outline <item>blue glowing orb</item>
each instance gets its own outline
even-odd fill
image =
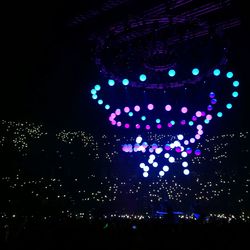
[[[170,77],[174,77],[176,73],[175,70],[171,69],[172,70],[169,70],[168,74]]]
[[[126,86],[129,84],[129,80],[127,79],[123,79],[122,82],[123,85]]]
[[[109,79],[108,82],[109,87],[110,86],[114,86],[115,85],[115,81],[113,79]]]
[[[192,74],[196,76],[197,75],[199,74],[199,69],[198,68],[194,68],[192,71]]]
[[[142,82],[146,81],[147,78],[145,74],[141,74],[139,78],[141,82],[142,80]]]
[[[228,78],[232,78],[233,77],[233,73],[231,72],[227,72],[226,77]]]
[[[234,91],[232,94],[233,97],[238,97],[238,95],[239,95],[237,91]]]
[[[101,86],[99,85],[95,85],[94,89],[97,91],[99,91],[101,88]]]
[[[227,109],[231,109],[232,108],[232,104],[230,103],[229,102],[226,106]]]
[[[220,74],[220,70],[219,69],[215,69],[213,72],[214,76],[219,76]]]
[[[239,85],[239,81],[234,81],[233,84],[234,87],[238,87]]]

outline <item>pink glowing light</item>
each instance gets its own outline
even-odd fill
[[[148,131],[150,129],[150,125],[146,125],[145,129],[146,128]]]
[[[198,126],[197,124],[197,129],[200,130],[203,128],[201,124],[199,124]]]
[[[187,141],[186,139],[184,142],[185,145],[188,145],[189,143],[188,139]]]
[[[181,122],[181,125],[185,125],[186,123],[186,121],[185,120],[181,120],[180,124]]]
[[[152,104],[148,104],[147,108],[150,110],[153,110],[154,109],[154,105]]]
[[[110,117],[114,119],[116,116],[116,114],[115,113],[111,113]]]
[[[125,129],[126,127],[128,129],[130,126],[127,122],[125,125]]]
[[[140,111],[140,106],[138,105],[137,104],[134,108],[135,111],[138,112]]]
[[[200,135],[204,134],[203,133],[203,130],[199,130],[198,133]]]
[[[116,109],[115,113],[118,117],[121,113],[121,110],[120,109]]]
[[[197,111],[196,114],[197,117],[201,117],[202,113],[199,111]]]
[[[212,115],[208,114],[206,117],[206,119],[210,121],[211,119],[212,121]]]
[[[196,116],[192,116],[192,120],[195,121],[197,120],[197,117]]]
[[[119,127],[123,124],[119,121],[119,123],[118,121],[116,125]]]
[[[173,125],[170,123],[168,123],[168,127],[172,127]]]
[[[130,109],[129,107],[125,107],[124,110],[125,113],[127,113],[131,110]]]
[[[195,139],[199,140],[201,136],[199,135],[201,134],[196,134],[195,137]]]
[[[188,109],[186,107],[182,107],[181,110],[182,113],[187,113],[188,111]]]
[[[111,123],[112,125],[116,125],[116,121],[114,120],[112,120]]]
[[[170,111],[172,109],[171,105],[166,105],[165,108],[166,111]]]

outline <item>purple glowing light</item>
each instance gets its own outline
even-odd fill
[[[112,125],[116,125],[116,121],[114,120],[112,120],[111,123]]]
[[[180,124],[181,122],[181,125],[185,125],[186,123],[186,121],[185,120],[181,120]]]
[[[212,105],[208,105],[207,110],[210,111],[213,109]]]
[[[124,127],[128,129],[130,126],[127,122],[124,126],[126,126]]]
[[[124,110],[125,113],[127,113],[131,110],[130,109],[129,107],[125,107]]]
[[[164,150],[168,150],[167,151],[171,149],[170,145],[169,144],[165,144],[164,148],[166,149]]]
[[[157,128],[160,129],[162,128],[162,125],[161,124],[157,124]]]
[[[172,127],[173,125],[170,123],[168,123],[168,127]]]
[[[175,150],[178,154],[179,153],[181,152],[181,147],[176,147]]]
[[[214,98],[215,97],[215,93],[214,92],[210,92],[209,96],[210,98]]]
[[[138,105],[137,104],[134,108],[135,111],[138,112],[140,111],[140,106]]]
[[[137,124],[135,125],[136,129],[140,129],[140,124]]]
[[[165,108],[166,111],[170,111],[172,109],[171,105],[166,105]]]
[[[197,117],[196,116],[192,116],[192,120],[195,121],[197,120]]]
[[[207,115],[206,114],[206,112],[202,111],[201,114],[203,116]]]
[[[152,104],[148,104],[147,108],[150,110],[153,110],[154,109],[154,105]]]
[[[150,129],[150,125],[146,125],[145,127],[148,131]]]
[[[187,148],[186,150],[187,154],[191,154],[192,153],[192,149],[191,148]]]
[[[194,152],[196,156],[197,156],[201,155],[201,151],[198,149],[196,149],[195,152]]]
[[[212,99],[211,102],[211,104],[216,104],[217,102],[217,100],[216,99]]]
[[[186,107],[182,107],[181,110],[182,113],[187,113],[188,111],[188,109]]]

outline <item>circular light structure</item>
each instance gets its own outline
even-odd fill
[[[93,94],[92,97],[92,99],[96,100],[98,97],[96,94]]]
[[[192,70],[192,74],[195,76],[197,76],[199,73],[199,69],[197,68],[195,68]]]
[[[137,104],[134,108],[135,111],[138,112],[140,111],[140,106],[138,105]]]
[[[168,172],[169,170],[169,168],[166,164],[164,167],[163,165],[163,170],[164,172]]]
[[[239,85],[239,81],[234,81],[233,84],[234,87],[238,87]]]
[[[110,86],[114,86],[115,85],[115,81],[113,79],[109,79],[108,82],[109,87]]]
[[[229,102],[226,106],[227,109],[231,109],[232,108],[232,104],[230,103]]]
[[[145,82],[147,78],[145,74],[141,74],[139,77],[140,81],[144,82],[144,80]]]
[[[123,85],[126,86],[129,84],[129,80],[127,79],[123,79],[122,82]]]
[[[91,94],[95,95],[96,93],[96,89],[91,89]]]
[[[148,172],[143,172],[143,177],[146,177],[144,178],[148,177],[149,173],[148,175]]]
[[[176,73],[175,70],[172,69],[168,71],[168,75],[171,77],[174,77]]]
[[[218,117],[222,117],[223,115],[223,113],[222,112],[218,112],[217,115]]]
[[[99,105],[102,105],[103,104],[103,100],[101,99],[99,99],[98,102]]]
[[[105,107],[106,110],[110,109],[110,105],[108,104],[106,104]]]
[[[187,113],[188,111],[187,107],[182,107],[181,110],[182,113]]]
[[[231,72],[227,72],[226,77],[229,78],[229,79],[233,77],[233,73]]]
[[[147,105],[148,110],[153,110],[154,109],[154,105],[152,104],[148,104],[148,107]]]
[[[156,123],[158,124],[162,121],[159,119],[160,118],[156,119]]]
[[[214,69],[213,73],[215,77],[216,76],[219,76],[221,72],[220,71],[219,69]]]
[[[188,165],[188,162],[184,161],[183,163],[182,161],[182,166],[185,167],[189,166]]]
[[[189,175],[190,173],[191,172],[187,169],[184,169],[183,173],[185,174],[183,175]]]
[[[170,158],[169,156],[169,161],[170,163],[174,163],[175,162],[175,158],[171,156]]]
[[[164,176],[165,172],[164,171],[160,171],[159,174],[161,177]]]
[[[171,111],[172,108],[171,105],[166,105],[165,108],[166,111]]]
[[[237,91],[234,91],[232,94],[232,96],[235,98],[239,96],[237,95],[239,95]]]

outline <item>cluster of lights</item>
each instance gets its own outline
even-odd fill
[[[11,144],[20,152],[24,152],[23,151],[28,149],[30,139],[39,139],[48,133],[43,131],[44,129],[42,125],[37,125],[33,123],[25,122],[18,122],[2,120],[1,123],[2,131],[5,131],[5,134],[8,135],[12,134]],[[1,140],[1,144],[2,144],[8,141],[6,140],[7,136],[3,136]]]
[[[182,125],[187,125],[191,127],[196,125],[197,133],[192,136],[194,137],[187,138],[182,141],[180,139],[170,144],[175,146],[171,148],[176,150],[184,158],[188,155],[188,151],[184,151],[186,146],[200,139],[204,132],[202,129],[198,129],[198,126],[202,128],[201,121],[203,119],[204,124],[209,124],[215,116],[213,115],[214,105],[217,104],[216,94],[213,92],[209,92],[209,102],[207,105],[207,110],[203,111],[197,110],[190,116],[188,107],[184,106],[180,109],[180,121],[168,120],[167,122],[165,118],[161,117],[155,119],[153,124],[150,113],[151,112],[161,113],[155,104],[149,103],[146,107],[141,107],[139,104],[132,107],[117,108],[114,112],[110,114],[109,119],[110,123],[119,127],[129,128],[150,130],[152,128],[162,129],[164,126],[170,128],[177,124]],[[130,144],[122,146],[123,151],[128,152],[136,152],[140,151],[145,153],[147,149],[151,153],[152,147],[148,147],[148,143],[144,142],[141,146],[138,142],[133,146]],[[144,171],[142,176],[148,177],[150,167],[144,163],[139,165]],[[159,172],[159,176],[163,176],[170,168],[165,164]],[[181,165],[186,168],[182,171],[185,175],[189,175],[189,170],[187,169],[188,163],[184,160]],[[221,74],[221,69],[213,69],[213,77],[219,77]],[[96,92],[100,90],[100,85],[96,85],[91,91],[91,93],[96,95]],[[171,77],[175,77],[176,73],[174,69],[170,69],[167,74]],[[172,104],[165,105],[165,110],[169,112],[174,109]],[[232,79],[234,75],[232,71],[226,72],[226,78]],[[199,73],[199,68],[193,68],[192,73],[196,77]],[[239,81],[234,79],[232,84],[235,89],[239,86]],[[148,158],[148,162],[152,162],[154,168],[158,167],[158,163],[151,160],[153,158]],[[223,111],[219,111],[215,114],[219,119],[223,116]],[[128,79],[123,79],[122,84],[126,86],[130,84]],[[146,81],[146,75],[142,74],[139,78],[142,82]],[[115,86],[115,81],[110,79],[108,82],[109,86]],[[231,109],[233,103],[229,102],[225,105],[227,109]],[[233,90],[232,96],[234,98],[238,97],[238,92]],[[125,122],[122,122],[121,115],[126,117]],[[200,151],[195,150],[195,154],[200,156]],[[157,151],[162,148],[157,146]],[[108,109],[111,107],[108,104]],[[190,117],[187,119],[187,114]],[[172,156],[167,156],[171,159]],[[145,114],[149,114],[149,117]]]
[[[175,177],[169,180],[160,178],[151,182],[135,182],[131,180],[121,180],[117,177],[109,178],[107,177],[99,179],[94,175],[89,176],[87,181],[83,183],[76,178],[73,181],[70,190],[67,190],[68,183],[64,183],[61,179],[55,178],[29,178],[18,175],[14,177],[2,177],[0,180],[1,185],[7,186],[11,193],[7,198],[9,204],[14,203],[15,195],[17,191],[20,197],[29,195],[31,200],[37,201],[38,200],[45,200],[54,204],[55,201],[62,202],[69,205],[68,211],[64,208],[62,211],[63,214],[76,214],[80,216],[90,215],[97,204],[102,204],[110,206],[114,205],[118,202],[123,200],[127,197],[133,196],[147,201],[147,212],[150,206],[154,205],[155,211],[160,209],[159,203],[165,199],[175,203],[180,207],[188,201],[204,201],[217,202],[221,199],[230,199],[232,204],[232,208],[240,203],[243,207],[248,200],[248,188],[250,179],[235,178],[226,178],[221,175],[216,175],[213,181],[202,180],[201,178],[191,178],[192,182],[188,184],[178,182]],[[76,205],[80,208],[84,208],[81,214],[73,212]],[[234,194],[239,186],[241,190],[240,195],[235,196]],[[86,185],[91,183],[96,182],[96,186]],[[20,212],[16,210],[17,214]],[[243,217],[246,219],[246,215]]]

